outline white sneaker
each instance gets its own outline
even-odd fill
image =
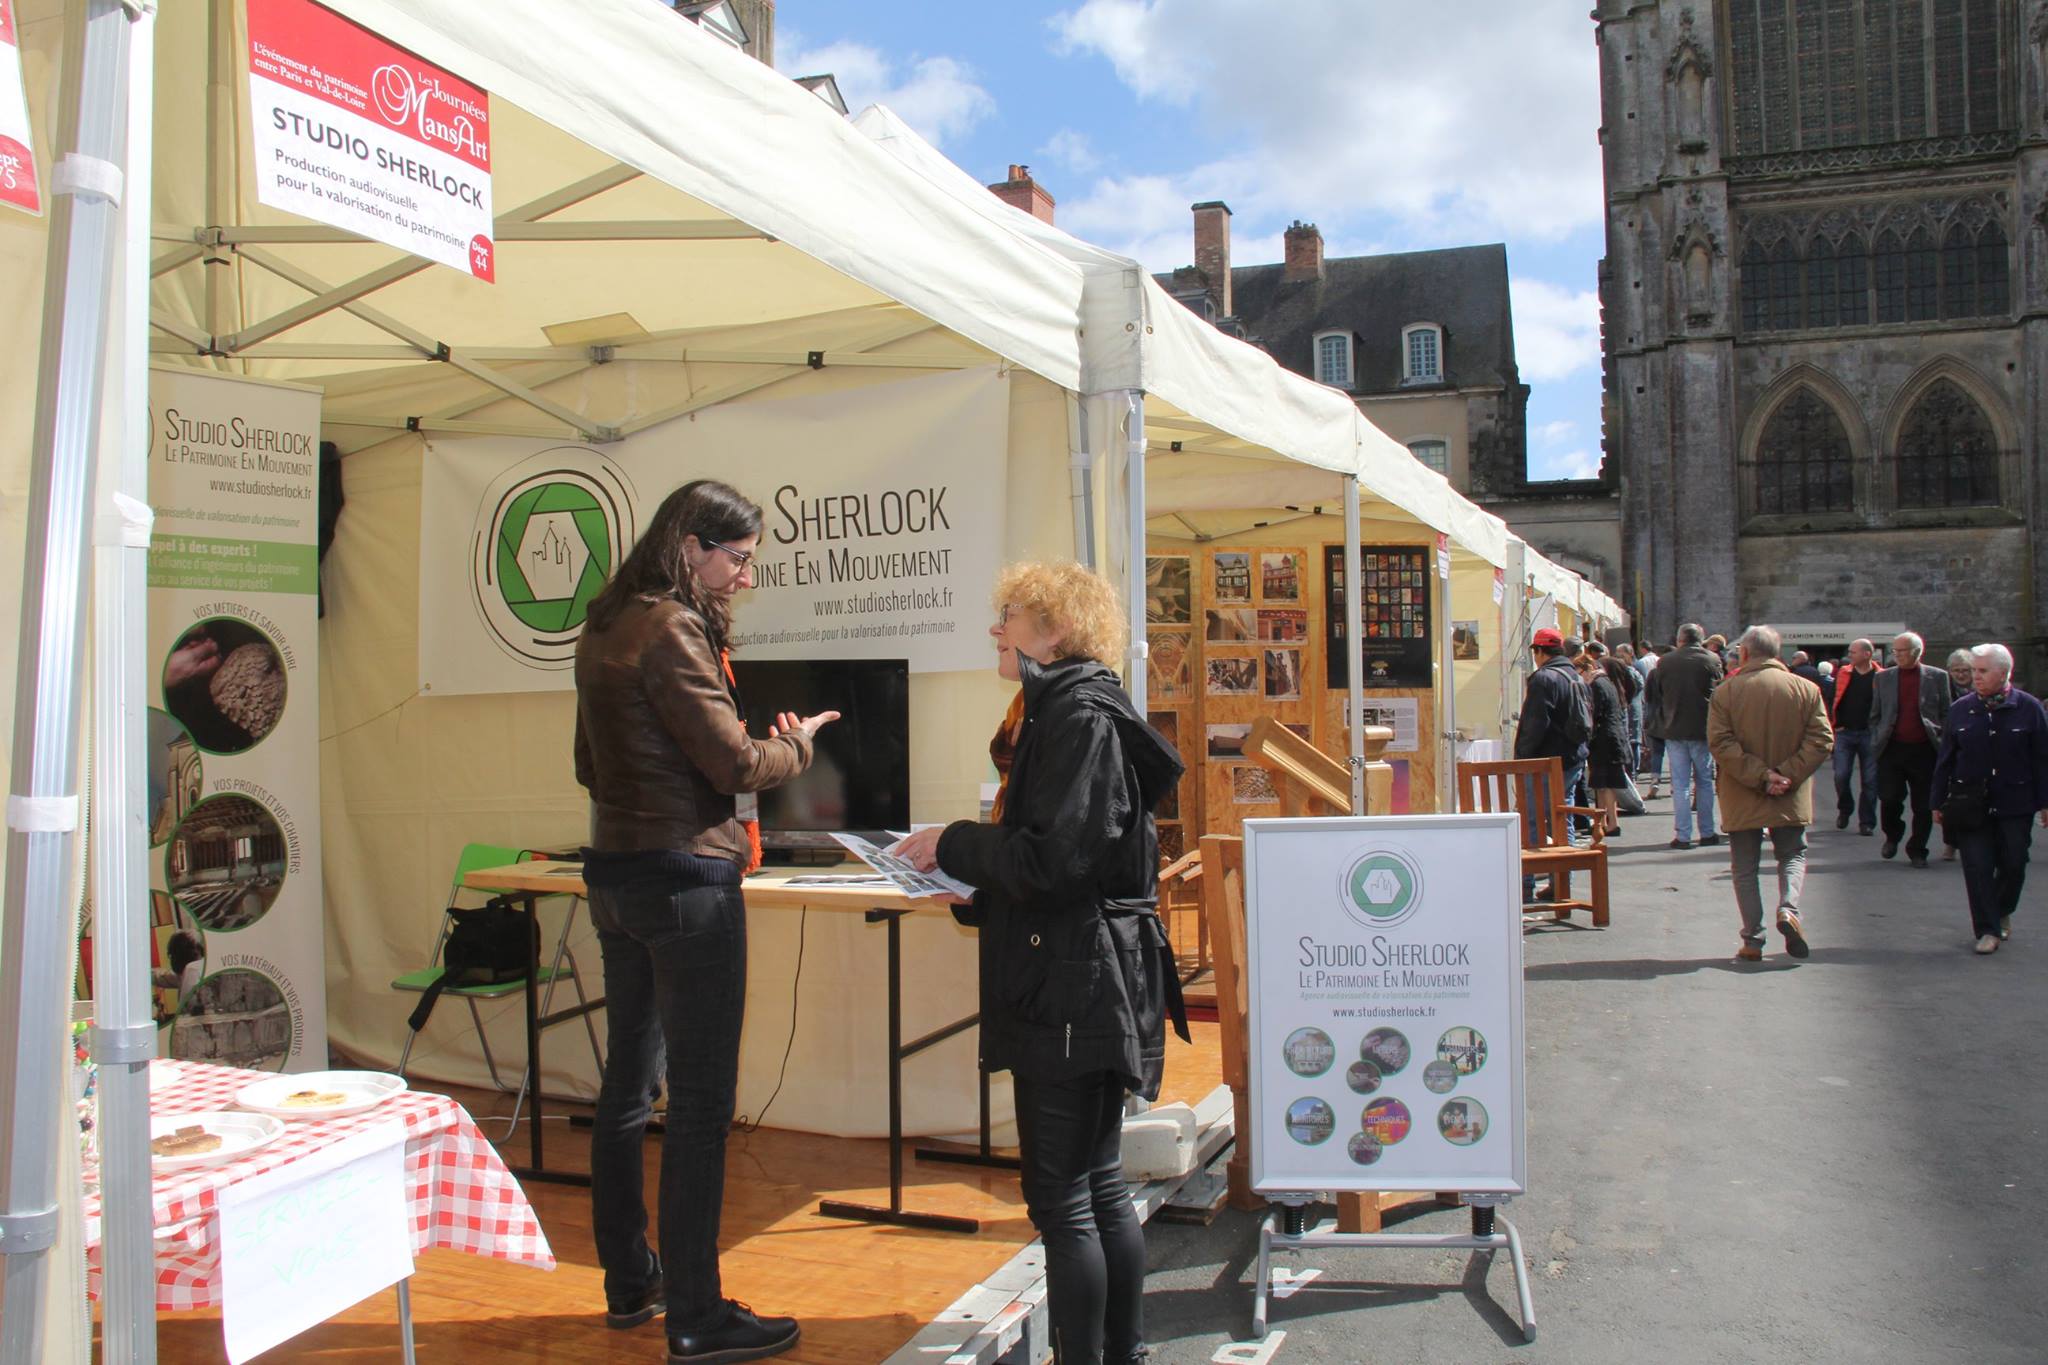
[[[2012,918],[2010,914],[2001,917],[1999,933],[1998,937],[2002,940],[2010,939]]]
[[[1990,954],[1996,952],[2001,942],[1997,936],[1989,934],[1985,934],[1978,939],[1975,948],[1977,954]]]

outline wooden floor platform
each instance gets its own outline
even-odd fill
[[[886,1359],[974,1285],[992,1275],[1034,1238],[1013,1172],[906,1160],[906,1206],[983,1219],[983,1231],[973,1236],[844,1222],[815,1213],[820,1196],[881,1203],[887,1200],[887,1143],[762,1129],[730,1138],[721,1243],[725,1293],[769,1313],[795,1315],[804,1324],[802,1345],[783,1360],[821,1365],[870,1365]],[[661,1358],[660,1321],[624,1333],[604,1328],[602,1280],[592,1244],[587,1190],[530,1182],[526,1187],[560,1264],[549,1274],[446,1250],[422,1255],[414,1278],[413,1305],[420,1359],[507,1362],[644,1362]],[[387,1291],[262,1357],[265,1362],[387,1362],[396,1358],[396,1295]],[[1198,1100],[1220,1082],[1220,1042],[1215,1024],[1195,1024],[1193,1047],[1170,1038],[1164,1099]],[[217,1312],[159,1315],[159,1359],[166,1365],[197,1365],[224,1359]],[[565,1121],[576,1108],[550,1105],[546,1120],[549,1164],[587,1170],[588,1132]],[[492,1092],[446,1089],[481,1119],[509,1113],[510,1099]],[[646,1157],[649,1194],[658,1184],[659,1138],[648,1139]],[[524,1155],[524,1126],[501,1149],[515,1162]]]

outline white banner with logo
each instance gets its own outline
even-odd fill
[[[262,203],[355,232],[488,281],[495,280],[488,94],[308,0],[247,0],[251,106],[257,194]]]
[[[1244,832],[1253,1187],[1268,1194],[1361,1190],[1525,1193],[1523,991],[1517,816],[1509,815],[1247,820]]]
[[[991,366],[789,400],[717,406],[607,446],[490,437],[431,440],[424,463],[421,515],[420,688],[434,695],[573,689],[571,669],[587,606],[670,491],[695,478],[723,479],[764,508],[764,526],[754,562],[756,587],[735,599],[736,643],[755,659],[906,658],[913,673],[987,668],[989,594],[1003,557],[1009,383]]]
[[[326,1066],[323,927],[319,813],[317,554],[320,395],[318,391],[158,367],[151,379],[150,496],[156,515],[149,556],[149,638],[156,676],[148,722],[149,826],[154,858],[150,911],[156,1012],[167,1056],[262,1069],[299,1070]]]
[[[33,141],[17,27],[16,0],[0,0],[0,202],[38,215],[42,212],[41,193],[33,152]]]

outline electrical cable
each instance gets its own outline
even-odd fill
[[[760,1114],[754,1117],[740,1116],[734,1121],[733,1130],[750,1135],[762,1125],[769,1110],[782,1089],[796,1034],[798,1005],[804,954],[808,907],[804,907],[800,909],[798,954],[792,986],[792,999],[789,1031],[775,1086],[768,1099],[761,1107]]]

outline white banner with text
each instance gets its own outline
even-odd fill
[[[764,523],[755,558],[755,587],[735,598],[735,643],[754,659],[908,658],[911,672],[973,671],[990,665],[989,594],[1003,557],[1009,383],[990,366],[828,394],[710,408],[605,446],[500,437],[437,439],[428,442],[422,482],[419,648],[421,690],[431,696],[573,689],[573,656],[588,606],[668,493],[695,478],[720,478],[763,507]]]

